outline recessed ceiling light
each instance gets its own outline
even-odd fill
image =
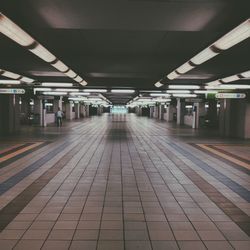
[[[41,84],[41,86],[50,87],[71,87],[74,85],[71,83],[59,83],[53,82],[55,83],[51,82],[45,82]]]
[[[200,89],[200,86],[196,85],[169,85],[168,88],[171,89]]]

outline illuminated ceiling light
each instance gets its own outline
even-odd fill
[[[79,83],[83,81],[83,80],[79,75],[75,78],[74,79],[75,81],[79,82]]]
[[[8,18],[5,16],[0,12],[0,32],[22,46],[29,46],[34,43],[34,39],[24,31]]]
[[[170,99],[158,98],[154,98],[153,101],[160,102],[169,102],[172,100]]]
[[[19,80],[26,83],[33,83],[34,81],[35,80],[24,76]]]
[[[70,97],[68,98],[69,100],[82,101],[87,100],[87,98],[85,97]]]
[[[191,105],[185,105],[185,108],[190,109],[194,107]]]
[[[58,88],[53,91],[56,91],[69,92],[77,92],[80,90],[78,89],[68,89]]]
[[[215,90],[214,90],[195,90],[194,93],[197,94],[210,94],[208,93],[215,94],[219,92]]]
[[[40,44],[38,44],[34,47],[36,48],[29,49],[30,51],[43,60],[49,63],[51,63],[56,60],[56,57],[51,53],[44,47]],[[52,65],[53,67],[53,64]]]
[[[57,82],[54,83],[50,82],[52,83],[48,82],[45,82],[41,84],[41,86],[48,87],[71,87],[74,85],[71,83],[55,83]]]
[[[154,84],[156,88],[157,87],[158,88],[163,86],[165,84],[160,83],[160,81],[159,81]]]
[[[99,93],[105,93],[108,91],[105,89],[85,89],[82,91],[86,92]]]
[[[150,96],[157,97],[158,96],[167,97],[171,96],[169,94],[161,93],[151,93]]]
[[[21,82],[17,80],[0,80],[0,84],[16,85],[20,84]]]
[[[5,71],[5,70],[0,74],[8,78],[15,79],[20,79],[21,76],[18,74],[8,71]]]
[[[229,84],[222,84],[218,86],[207,86],[204,88],[209,89],[217,89],[222,90],[233,89],[231,90],[236,89],[250,89],[250,85],[245,85]]]
[[[94,98],[89,97],[88,100],[89,101],[102,101],[102,99],[101,98],[97,98],[93,97]]]
[[[75,96],[73,95],[82,96],[86,96],[90,95],[90,93],[84,92],[72,92],[68,94]]]
[[[169,85],[168,88],[171,89],[200,89],[200,86],[196,85]]]
[[[67,95],[67,92],[44,92],[41,94],[46,95],[56,95],[60,96]]]
[[[112,89],[111,92],[114,93],[134,93],[135,91],[136,90],[126,89]]]
[[[189,71],[195,67],[188,62],[187,62],[185,63],[176,69],[177,72],[181,74],[183,74]]]
[[[203,50],[195,56],[193,58],[192,57],[190,61],[196,65],[199,65],[205,62],[206,61],[207,61],[217,55],[219,54],[215,52],[209,47]]]
[[[83,80],[80,82],[78,83],[82,85],[82,86],[86,86],[88,83],[84,80]]]
[[[165,92],[173,94],[174,93],[178,94],[179,93],[191,93],[191,91],[189,90],[168,90]]]
[[[209,86],[217,86],[221,84],[222,83],[218,80],[213,81],[208,83],[205,83]]]
[[[65,72],[65,74],[71,78],[75,78],[77,75],[74,71],[70,69],[69,71]]]
[[[244,72],[240,74],[242,77],[246,78],[250,78],[250,70],[245,72]]]
[[[241,78],[237,75],[234,75],[220,79],[225,83],[236,81],[240,79]]]
[[[4,15],[0,12],[0,32],[2,33],[17,43],[24,47],[37,56],[43,60],[49,63],[54,67],[68,76],[74,79],[77,75],[75,72],[68,68],[65,64],[58,60],[55,56],[28,34],[17,25]]]
[[[174,71],[169,74],[167,76],[168,79],[172,80],[178,77],[179,75],[181,75],[176,72]]]
[[[173,94],[174,97],[197,97],[197,95],[195,94]]]
[[[64,63],[59,60],[57,61],[56,62],[51,64],[51,65],[57,69],[62,72],[67,72],[65,71],[69,70],[69,67],[64,64]]]
[[[219,49],[224,50],[228,49],[237,44],[250,37],[250,19],[249,19],[244,22],[222,37],[213,44]]]
[[[34,89],[34,93],[35,95],[37,91],[41,92],[52,91],[52,89],[50,88],[34,88],[33,91]]]

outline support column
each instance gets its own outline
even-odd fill
[[[154,110],[154,106],[150,106],[149,109],[150,109],[149,116],[151,118],[153,118]]]
[[[221,99],[220,104],[219,122],[220,128],[220,135],[228,137],[245,138],[250,138],[250,131],[249,127],[250,121],[249,114],[250,116],[250,105],[246,100],[238,99]]]
[[[0,98],[0,134],[4,135],[9,134],[11,134],[17,132],[20,128],[20,113],[19,100],[19,96],[15,95],[1,95]]]
[[[201,125],[200,123],[202,115],[203,116],[205,116],[205,103],[194,103],[193,118],[192,128],[196,129],[200,127]]]
[[[55,112],[59,111],[58,110],[59,107],[62,111],[62,96],[60,96],[59,99],[54,99],[53,107],[54,105],[53,110]]]
[[[184,123],[185,107],[185,100],[181,98],[178,98],[177,101],[177,124],[179,125],[183,125]]]
[[[208,119],[210,122],[210,126],[212,127],[216,127],[218,122],[217,109],[217,100],[215,99],[213,99],[208,101],[208,106],[209,104],[207,115]]]
[[[73,104],[71,101],[68,103],[66,103],[66,119],[68,120],[72,120],[73,118],[73,114],[72,110]]]
[[[159,118],[160,120],[164,120],[164,106],[165,105],[161,104],[159,106]]]
[[[173,105],[168,104],[167,107],[167,119],[166,117],[167,122],[172,122],[173,120],[174,109]]]
[[[43,126],[43,106],[42,99],[35,99],[34,102],[34,114],[38,117],[39,121],[38,119],[38,124],[41,126]]]
[[[86,117],[89,117],[89,105],[86,105],[85,107]]]
[[[79,119],[80,117],[80,104],[78,103],[73,104],[75,105],[75,119]]]

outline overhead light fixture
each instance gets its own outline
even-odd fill
[[[53,91],[67,92],[77,92],[80,90],[78,89],[66,89],[62,88],[58,88]]]
[[[178,68],[167,75],[168,80],[172,80],[189,71],[194,68],[194,67],[203,63],[214,57],[220,53],[222,51],[228,49],[237,44],[250,37],[250,19],[247,19],[247,20],[222,37],[211,45],[209,46],[193,57],[187,62],[182,65]]]
[[[217,47],[216,48],[223,50],[226,50],[241,42],[246,39],[250,37],[250,19],[249,19],[244,22],[222,37],[213,44]]]
[[[135,91],[136,90],[126,89],[112,89],[111,92],[114,93],[134,93]]]
[[[161,93],[151,93],[150,96],[157,97],[169,97],[170,95],[169,94]]]
[[[71,83],[59,83],[53,82],[55,83],[51,82],[45,82],[41,84],[41,86],[48,87],[71,87],[74,85]]]
[[[77,74],[62,62],[57,59],[55,55],[54,55],[44,47],[44,46],[39,43],[27,33],[23,30],[17,25],[13,22],[10,19],[0,12],[0,32],[7,36],[8,37],[12,40],[24,47],[37,56],[48,63],[49,63],[58,70],[71,78],[75,80],[77,76]]]
[[[189,90],[168,90],[165,92],[170,93],[172,94],[173,93],[179,94],[177,93],[191,93],[191,91]]]
[[[85,97],[70,97],[67,99],[77,101],[83,101],[88,99]]]
[[[170,80],[172,80],[178,77],[180,74],[179,74],[175,71],[171,72],[171,73],[167,75],[167,78]]]
[[[246,85],[230,84],[222,84],[218,86],[207,86],[204,88],[209,89],[217,89],[221,90],[232,89],[250,89],[250,85]]]
[[[197,94],[211,94],[209,93],[214,94],[218,93],[218,91],[214,90],[195,90],[194,93]]]
[[[3,69],[0,69],[0,75],[2,75],[2,76],[16,80],[20,80],[22,82],[29,83],[33,83],[34,81],[35,80],[21,75],[19,74],[14,73]]]
[[[101,98],[97,98],[93,97],[94,98],[89,97],[88,100],[89,101],[102,101],[102,99]]]
[[[70,69],[69,68],[69,67],[64,64],[64,63],[59,60],[54,63],[52,63],[52,66],[59,70],[61,72],[65,72]]]
[[[191,105],[185,105],[185,108],[190,109],[194,107]]]
[[[246,78],[250,78],[250,70],[245,72],[244,72],[240,74],[242,77]]]
[[[41,44],[37,43],[35,47],[31,49],[29,49],[31,52],[43,60],[49,63],[53,63],[56,59],[56,57],[51,53],[43,46]],[[52,65],[53,67],[53,64]]]
[[[234,75],[220,79],[225,83],[236,81],[240,79],[241,78],[237,75]]]
[[[105,89],[85,89],[82,91],[86,92],[99,93],[105,93],[108,91]]]
[[[222,83],[218,80],[213,81],[206,84],[209,86],[217,86],[221,84]]]
[[[33,44],[34,43],[34,39],[24,31],[8,18],[5,16],[0,12],[0,32],[22,46],[27,47]]]
[[[73,95],[82,96],[86,96],[90,95],[90,93],[84,92],[72,92],[68,94]]]
[[[209,47],[203,50],[195,56],[190,59],[191,63],[193,63],[195,65],[199,65],[212,58],[219,54],[219,53],[216,52],[211,49],[211,47]]]
[[[156,88],[157,87],[158,88],[163,86],[163,84],[159,81],[154,84]]]
[[[83,80],[80,82],[78,83],[82,85],[82,86],[86,86],[88,83],[84,80]]]
[[[56,95],[60,96],[67,95],[67,92],[44,92],[41,94],[46,95]]]
[[[52,89],[50,88],[34,88],[33,90],[35,95],[37,91],[42,92],[52,91]]]
[[[19,80],[0,80],[0,84],[13,85],[17,85],[21,83]]]
[[[188,97],[197,97],[197,95],[195,94],[173,94],[174,97],[185,97],[183,98]]]
[[[169,85],[168,88],[171,89],[200,89],[200,86],[196,85]]]
[[[79,82],[79,83],[83,81],[83,80],[79,75],[75,78],[74,79],[75,81]]]
[[[187,62],[185,63],[175,70],[179,73],[182,74],[183,74],[189,71],[195,67],[189,63],[191,62]]]

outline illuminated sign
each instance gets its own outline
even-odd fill
[[[216,98],[223,99],[242,99],[246,97],[246,94],[242,93],[218,93],[214,96],[216,96]]]
[[[5,88],[7,89],[3,88],[5,89],[0,89],[0,94],[25,94],[25,90],[23,89],[15,89]]]

